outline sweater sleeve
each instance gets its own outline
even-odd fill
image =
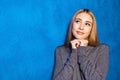
[[[72,77],[73,73],[73,70],[75,66],[77,63],[77,51],[76,53],[77,50],[76,49],[72,49],[71,54],[66,60],[64,64],[63,62],[62,57],[63,56],[65,55],[61,55],[65,53],[61,53],[66,51],[62,51],[62,49],[57,48],[56,50],[55,59],[56,57],[55,61],[55,65],[53,77],[53,80],[68,80]]]
[[[109,53],[108,55],[109,51],[109,47],[106,45],[102,45],[98,46],[98,47],[93,49],[93,51],[91,51],[90,55],[86,56],[82,54],[86,54],[81,50],[80,52],[81,52],[79,56],[79,59],[80,67],[84,76],[85,80],[105,80],[106,78],[107,73],[108,69],[109,61]]]

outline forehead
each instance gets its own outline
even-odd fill
[[[80,13],[74,18],[79,18],[84,21],[88,21],[92,22],[92,17],[87,13]]]

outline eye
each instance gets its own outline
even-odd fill
[[[75,20],[76,24],[77,23],[81,22],[79,20]]]
[[[77,20],[75,22],[77,23],[81,21]]]
[[[89,23],[84,23],[86,24],[84,25],[91,26],[91,24]]]

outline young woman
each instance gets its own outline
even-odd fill
[[[81,9],[83,10],[79,10],[74,16],[72,20],[70,25],[68,34],[66,42],[64,46],[60,46],[56,48],[55,61],[55,65],[53,77],[53,80],[105,80],[107,75],[109,62],[109,46],[106,44],[100,44],[99,41],[97,33],[96,22],[95,18],[93,14],[90,10],[86,9]]]

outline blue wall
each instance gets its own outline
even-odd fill
[[[120,52],[119,48],[120,42],[119,38],[120,34],[120,22],[119,24],[120,18],[120,13],[119,15],[120,9],[120,0],[68,0],[0,0],[0,80],[50,80],[52,73],[54,61],[54,53],[55,49],[58,45],[62,45],[64,42],[67,29],[70,21],[72,17],[76,11],[82,8],[87,8],[91,10],[95,14],[97,22],[98,29],[98,33],[101,41],[101,43],[105,43],[109,44],[110,48],[110,65],[107,80],[120,80],[120,60],[119,62],[120,56]]]

